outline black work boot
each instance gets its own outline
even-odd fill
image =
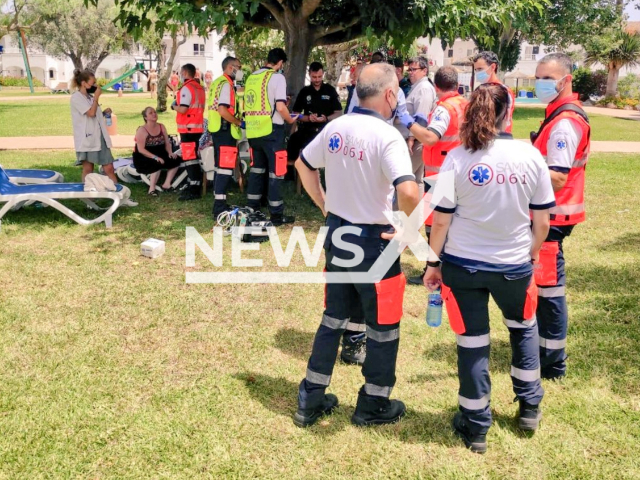
[[[338,405],[338,398],[332,394],[324,394],[324,390],[318,390],[316,394],[306,394],[300,393],[298,401],[298,409],[293,417],[293,421],[296,426],[303,428],[313,425],[321,416],[331,414]]]
[[[423,284],[423,279],[427,269],[426,265],[425,267],[420,275],[418,276],[409,277],[407,281],[409,284],[422,286]]]
[[[406,413],[406,408],[404,402],[397,400],[390,400],[387,398],[367,395],[361,390],[358,397],[356,408],[351,420],[354,425],[361,426],[379,425],[395,423]]]
[[[538,405],[531,405],[520,399],[519,406],[518,425],[521,430],[528,431],[535,431],[538,427],[542,416],[542,412]]]
[[[233,209],[230,205],[226,204],[219,206],[215,205],[212,212],[212,216],[214,221],[217,221],[219,215],[223,213],[228,211],[232,211]]]
[[[350,336],[343,336],[342,342],[341,361],[347,364],[354,365],[363,365],[366,358],[366,334],[364,333]]]
[[[461,412],[457,412],[453,419],[453,424],[454,432],[458,437],[462,439],[465,444],[465,446],[475,453],[484,454],[487,449],[486,435],[475,434],[471,432],[466,420]]]
[[[291,216],[283,215],[272,215],[270,219],[270,220],[275,227],[278,227],[286,224],[290,224],[295,222],[295,217]]]
[[[190,201],[197,200],[201,199],[201,195],[199,192],[199,186],[196,192],[193,188],[185,189],[184,191],[178,199],[180,201]]]

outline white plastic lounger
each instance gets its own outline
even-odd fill
[[[64,183],[64,176],[58,172],[50,170],[28,169],[5,169],[5,171],[12,183],[19,185],[44,184],[45,183]]]
[[[124,191],[124,187],[116,184],[117,192],[84,192],[84,183],[58,183],[34,185],[17,185],[11,182],[5,171],[0,166],[0,203],[6,203],[0,210],[0,227],[3,218],[10,210],[19,208],[28,202],[36,201],[54,208],[81,225],[89,225],[104,222],[107,228],[112,227],[112,215],[120,205]],[[105,211],[98,218],[91,220],[83,218],[59,202],[59,200],[80,200],[93,209]],[[113,199],[113,204],[107,209],[100,208],[94,203],[94,199]]]

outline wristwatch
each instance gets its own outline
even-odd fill
[[[427,266],[430,267],[436,268],[440,267],[442,262],[439,260],[437,261],[427,261]]]

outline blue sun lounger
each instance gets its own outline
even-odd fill
[[[0,210],[0,227],[3,217],[10,211],[19,208],[30,202],[39,202],[45,205],[51,206],[79,224],[88,225],[104,222],[107,228],[112,227],[112,215],[120,205],[124,186],[116,185],[117,189],[115,192],[84,192],[84,183],[48,183],[32,185],[17,185],[11,181],[5,170],[0,167],[0,204],[5,203]],[[59,200],[80,200],[93,209],[104,211],[98,218],[91,220],[83,218],[59,202]],[[93,202],[97,199],[108,199],[113,200],[113,204],[105,210]]]
[[[19,185],[41,184],[46,183],[61,183],[65,181],[63,175],[58,172],[50,170],[28,169],[5,169],[5,171],[12,183]]]

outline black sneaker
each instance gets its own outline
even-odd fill
[[[540,421],[542,417],[542,412],[538,405],[531,405],[521,400],[519,405],[518,425],[521,430],[528,431],[534,431],[538,428]]]
[[[314,408],[304,409],[298,408],[293,417],[293,421],[295,425],[301,428],[309,427],[310,426],[317,422],[320,417],[331,414],[338,405],[338,398],[332,394],[325,394],[322,402]]]
[[[408,283],[412,285],[416,285],[420,286],[424,285],[423,280],[427,268],[425,267],[420,275],[418,276],[409,277],[407,280]]]
[[[423,280],[424,276],[424,272],[423,274],[419,276],[409,277],[407,280],[408,284],[413,285],[421,286],[424,284]]]
[[[366,395],[361,392],[358,397],[357,405],[351,420],[354,425],[361,426],[379,425],[396,423],[406,412],[406,406],[402,401],[396,400],[392,400],[382,397],[377,397]]]
[[[541,369],[541,379],[553,381],[560,381],[565,378],[566,373],[562,372],[559,372],[556,368],[550,367],[552,368],[545,369]]]
[[[486,435],[473,434],[468,427],[466,420],[461,412],[457,412],[453,419],[453,424],[454,432],[458,437],[462,439],[466,447],[470,449],[472,452],[482,454],[486,453],[487,447]]]
[[[188,190],[187,190],[177,199],[180,201],[188,201],[197,200],[201,199],[201,194],[196,194]]]
[[[270,220],[274,226],[278,227],[286,224],[290,224],[295,222],[295,217],[291,216],[282,215],[278,215],[276,216],[272,215],[270,219]]]
[[[343,336],[341,356],[340,357],[342,362],[352,365],[363,365],[366,358],[366,334],[362,333],[357,335],[349,336]]]
[[[212,211],[212,215],[214,220],[217,220],[218,216],[222,213],[228,211],[232,211],[233,209],[230,205],[226,204],[224,206],[217,208],[213,207],[215,208]]]

